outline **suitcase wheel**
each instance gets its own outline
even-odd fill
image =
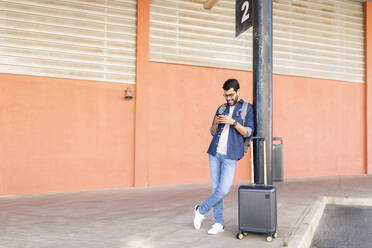
[[[278,238],[278,233],[276,232],[274,233],[273,233],[267,236],[266,239],[267,242],[272,242],[273,238]]]
[[[236,236],[237,239],[242,240],[244,238],[244,234],[242,233],[237,233]]]

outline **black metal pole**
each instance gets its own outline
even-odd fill
[[[272,0],[253,0],[253,99],[255,114],[255,136],[265,137],[266,142],[266,165],[267,183],[272,185],[272,174],[271,170],[272,158]],[[264,183],[264,152],[263,141],[258,139],[259,140],[254,140],[254,159],[255,183],[260,184]]]

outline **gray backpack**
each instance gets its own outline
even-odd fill
[[[246,114],[247,116],[248,106],[249,102],[243,102],[243,106],[242,107],[238,112],[241,112],[236,114],[240,115],[243,121],[243,127],[245,123]],[[249,137],[244,137],[244,152],[247,152],[248,148],[249,148],[251,136]],[[225,111],[227,107],[227,102],[219,107],[218,112],[217,110],[218,115],[222,115],[224,111]]]

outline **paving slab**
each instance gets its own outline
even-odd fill
[[[327,203],[324,199],[335,199],[346,204],[353,198],[360,202],[369,202],[372,198],[372,175],[358,175],[353,176],[324,177],[288,180],[273,184],[277,187],[278,209],[278,230],[279,238],[270,243],[266,242],[264,235],[256,234],[250,234],[242,240],[237,240],[235,236],[238,230],[238,186],[250,183],[246,181],[235,182],[229,194],[224,200],[225,232],[215,235],[208,235],[207,231],[213,223],[212,213],[209,213],[200,230],[194,230],[193,225],[193,206],[204,200],[210,193],[210,184],[181,185],[157,187],[114,189],[91,191],[70,192],[24,195],[0,196],[0,248],[27,247],[79,248],[84,247],[137,248],[211,247],[216,248],[221,247],[269,247],[274,248],[283,247],[284,242],[293,248],[310,247],[312,236],[318,223],[312,223],[317,215],[319,220]]]

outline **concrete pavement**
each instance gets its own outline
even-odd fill
[[[372,239],[372,207],[360,206],[349,206],[331,205],[331,204],[326,207],[316,232],[312,241],[311,248],[352,248],[371,247]]]
[[[284,241],[290,247],[298,248],[311,246],[311,239],[327,203],[366,205],[372,205],[372,175],[358,175],[354,176],[326,177],[288,180],[273,184],[277,187],[278,209],[278,230],[279,238],[270,243],[266,242],[264,235],[256,234],[250,234],[242,240],[237,240],[235,236],[238,230],[238,197],[237,190],[239,185],[249,183],[240,181],[235,183],[225,201],[225,232],[213,236],[207,235],[207,230],[213,223],[212,213],[209,213],[200,230],[194,230],[192,223],[193,219],[193,206],[206,198],[210,192],[210,184],[181,185],[158,187],[115,189],[105,190],[27,195],[5,196],[0,197],[0,248],[49,247],[57,248],[62,247],[76,248],[74,247],[146,248],[217,247],[283,247]]]

